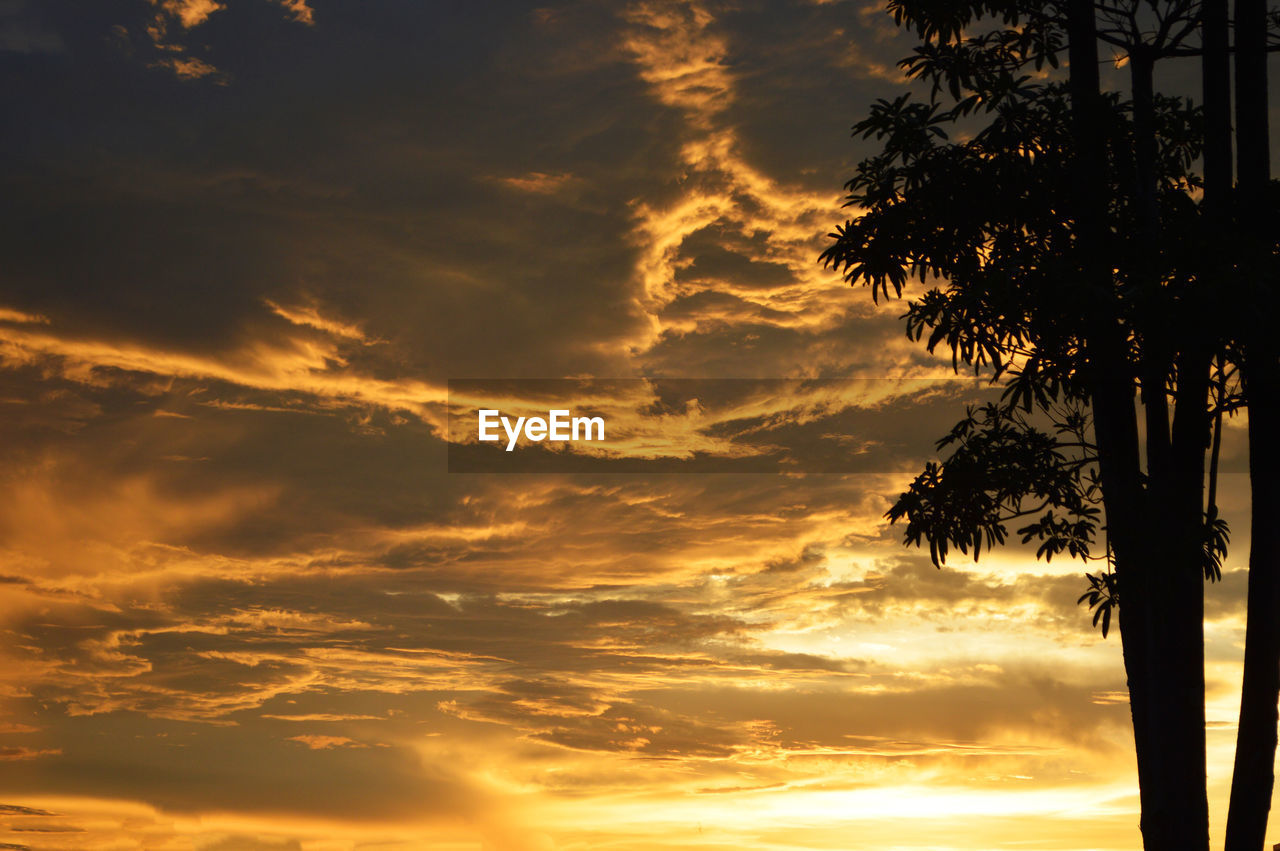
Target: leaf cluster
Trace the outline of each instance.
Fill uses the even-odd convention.
[[[1104,639],[1109,631],[1112,609],[1119,606],[1118,580],[1115,573],[1108,572],[1096,574],[1085,573],[1091,588],[1079,597],[1077,604],[1086,603],[1093,612],[1092,625],[1099,628]]]
[[[1030,521],[1016,530],[1023,543],[1039,541],[1038,556],[1049,560],[1061,552],[1087,560],[1098,532],[1100,495],[1092,447],[1079,440],[1086,426],[1083,412],[1062,415],[1071,424],[1057,426],[1053,433],[1037,427],[1023,410],[1005,400],[969,409],[964,417],[936,446],[951,452],[943,462],[929,462],[886,515],[893,522],[906,520],[905,542],[919,547],[927,540],[933,564],[940,567],[953,547],[977,559],[982,551],[1007,541],[1009,523],[1021,517]]]

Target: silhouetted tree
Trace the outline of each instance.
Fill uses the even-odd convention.
[[[1243,238],[1239,259],[1238,299],[1251,306],[1250,319],[1242,330],[1242,369],[1249,406],[1250,465],[1252,534],[1249,562],[1248,613],[1240,715],[1226,835],[1226,851],[1257,851],[1263,847],[1273,786],[1277,731],[1277,699],[1280,694],[1280,531],[1275,527],[1280,510],[1280,352],[1276,342],[1276,284],[1274,206],[1269,200],[1270,162],[1267,117],[1267,12],[1264,0],[1235,0],[1236,137],[1238,154],[1237,231]]]
[[[951,349],[954,364],[990,369],[1007,386],[1002,402],[968,415],[938,446],[952,451],[942,464],[929,464],[888,514],[906,522],[906,541],[928,544],[939,566],[952,546],[972,553],[1007,540],[1009,523],[1047,559],[1058,553],[1106,561],[1085,595],[1105,633],[1116,611],[1130,693],[1146,848],[1208,848],[1204,727],[1203,580],[1218,577],[1228,532],[1216,509],[1216,464],[1222,415],[1241,403],[1229,380],[1238,364],[1251,390],[1250,369],[1275,368],[1275,350],[1246,359],[1223,299],[1243,273],[1218,250],[1229,227],[1230,143],[1225,4],[1216,3],[1067,0],[1056,4],[896,0],[888,5],[900,24],[914,28],[922,42],[902,64],[909,75],[930,85],[930,97],[879,101],[854,131],[881,141],[882,151],[862,162],[847,188],[861,215],[839,227],[822,259],[879,297],[901,297],[909,276],[942,281],[907,306],[907,334]],[[1153,69],[1160,59],[1200,55],[1205,107],[1154,92]],[[1129,96],[1102,93],[1099,76],[1098,42],[1113,46],[1129,68]],[[1268,799],[1275,740],[1276,687],[1260,678],[1259,708],[1269,703]],[[1273,627],[1256,654],[1276,680]],[[1069,56],[1067,79],[1034,73],[1055,68],[1064,50]],[[1239,806],[1255,822],[1260,795],[1251,794]],[[1257,592],[1273,606],[1280,582],[1272,580]],[[1265,110],[1250,112],[1251,127],[1262,123],[1265,150]],[[1268,259],[1256,248],[1251,269],[1260,273]],[[972,133],[965,142],[948,140],[955,126]],[[1251,578],[1250,640],[1257,615]],[[1254,350],[1273,336],[1259,333]],[[1275,577],[1275,552],[1265,571]]]

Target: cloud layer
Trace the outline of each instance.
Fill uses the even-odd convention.
[[[1134,848],[1139,835],[1119,647],[1089,631],[1079,564],[1041,563],[1017,547],[938,572],[882,516],[973,391],[901,334],[899,304],[878,305],[817,265],[847,171],[866,151],[846,138],[860,108],[900,87],[893,62],[910,47],[876,5],[857,2],[359,3],[332,0],[103,0],[1,3],[0,250],[0,630],[0,847],[196,849],[777,849],[862,848]],[[620,417],[631,456],[800,453],[811,466],[799,472],[623,472],[607,467],[506,476],[448,473],[449,417],[482,401],[451,393],[450,380],[505,379],[513,407],[538,405],[536,379],[613,379],[616,392],[593,398]],[[1211,763],[1221,779],[1232,741],[1244,580],[1235,554],[1209,603]],[[1247,550],[1242,476],[1223,486],[1236,554]],[[663,392],[669,379],[707,382],[696,394]],[[1224,469],[1241,470],[1240,440],[1227,440]]]

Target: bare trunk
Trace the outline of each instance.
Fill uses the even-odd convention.
[[[1147,566],[1141,558],[1143,550],[1140,531],[1145,525],[1145,496],[1141,483],[1138,432],[1127,340],[1111,308],[1114,297],[1110,265],[1100,262],[1110,237],[1106,223],[1106,161],[1093,0],[1071,0],[1069,7],[1069,82],[1074,133],[1077,141],[1074,209],[1079,267],[1084,285],[1082,327],[1087,342],[1089,378],[1109,541],[1114,557],[1121,603],[1117,615],[1130,699],[1142,813],[1156,810],[1162,797],[1163,773],[1157,763],[1160,751],[1152,723],[1150,617]]]
[[[1204,105],[1205,137],[1204,154],[1204,202],[1215,231],[1220,231],[1232,182],[1231,107],[1229,48],[1228,33],[1228,0],[1202,0],[1201,8],[1202,56],[1202,97]]]
[[[1260,851],[1263,847],[1273,787],[1277,732],[1277,699],[1280,694],[1280,532],[1275,519],[1280,511],[1280,457],[1275,436],[1280,428],[1280,367],[1274,333],[1276,295],[1270,282],[1275,269],[1269,268],[1266,190],[1270,178],[1266,59],[1266,3],[1262,0],[1236,0],[1236,100],[1240,230],[1248,237],[1240,271],[1242,282],[1261,282],[1258,291],[1248,295],[1262,321],[1247,332],[1245,361],[1242,366],[1249,406],[1250,470],[1252,493],[1252,523],[1246,639],[1241,706],[1225,847],[1229,851]]]
[[[1254,348],[1245,367],[1249,406],[1250,473],[1252,485],[1252,534],[1249,570],[1246,641],[1241,705],[1225,847],[1227,851],[1262,851],[1274,782],[1274,763],[1277,744],[1277,700],[1280,690],[1280,579],[1276,568],[1280,561],[1280,537],[1276,533],[1276,519],[1280,514],[1280,482],[1275,471],[1280,470],[1280,458],[1275,435],[1280,432],[1280,405],[1277,396],[1280,379],[1273,350],[1266,359]]]
[[[1147,49],[1134,48],[1130,57],[1134,118],[1134,181],[1131,202],[1136,222],[1136,264],[1131,277],[1148,309],[1140,325],[1142,398],[1146,427],[1147,483],[1141,529],[1143,551],[1129,556],[1142,562],[1137,600],[1121,583],[1121,600],[1143,610],[1144,675],[1147,694],[1143,704],[1150,750],[1140,782],[1153,787],[1143,795],[1142,830],[1147,851],[1209,849],[1205,743],[1202,546],[1201,542],[1204,460],[1208,445],[1207,391],[1210,358],[1206,347],[1195,343],[1202,335],[1181,333],[1179,304],[1172,301],[1159,273],[1161,221],[1156,170],[1156,138],[1152,76],[1155,56]],[[1167,380],[1176,362],[1178,379],[1177,403],[1171,423]]]

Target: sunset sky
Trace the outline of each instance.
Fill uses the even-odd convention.
[[[1012,548],[936,570],[882,515],[980,389],[903,335],[900,303],[877,304],[816,261],[842,211],[842,183],[872,147],[848,134],[869,103],[907,88],[894,64],[913,44],[876,2],[856,0],[577,0],[536,3],[438,0],[0,0],[0,775],[0,848],[242,851],[384,849],[482,851],[1137,849],[1140,845],[1132,738],[1118,638],[1102,639],[1080,605],[1085,566]],[[1210,794],[1219,845],[1235,734],[1248,534],[1241,417],[1228,424],[1222,506],[1234,534],[1223,582],[1206,589]],[[608,410],[615,444],[560,453],[542,466],[462,472],[448,449],[477,450],[449,426],[485,405],[545,411],[568,378],[593,378],[576,407]]]

